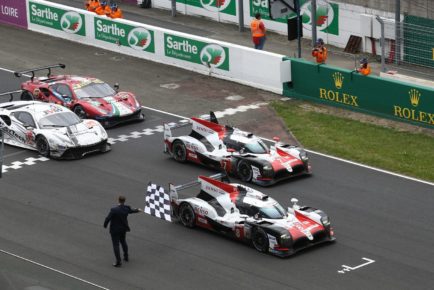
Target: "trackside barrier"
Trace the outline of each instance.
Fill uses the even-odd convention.
[[[283,55],[266,52],[228,43],[191,35],[122,19],[113,20],[84,10],[42,0],[26,0],[28,7],[28,29],[34,31],[77,42],[144,59],[175,66],[200,73],[240,83],[280,94],[282,93],[282,83],[291,81],[290,68],[290,62],[283,60]]]
[[[380,116],[410,123],[416,125],[434,129],[434,88],[373,76],[363,76],[355,72],[326,65],[319,65],[300,59],[291,59],[292,83],[285,84],[283,90],[285,96],[309,100],[347,109]]]

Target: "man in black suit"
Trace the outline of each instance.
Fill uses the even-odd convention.
[[[118,267],[122,266],[120,254],[119,244],[121,244],[124,255],[124,261],[128,262],[129,258],[128,253],[128,246],[126,242],[126,232],[130,231],[127,218],[128,214],[141,212],[142,210],[139,208],[132,209],[130,206],[124,204],[126,199],[124,196],[118,196],[119,205],[112,208],[109,213],[104,222],[104,227],[105,229],[110,222],[110,232],[116,261],[113,265],[114,267]]]

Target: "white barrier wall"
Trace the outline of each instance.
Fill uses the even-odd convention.
[[[375,10],[360,6],[342,3],[338,1],[321,0],[317,0],[317,26],[318,38],[323,38],[326,43],[342,48],[345,47],[351,35],[361,36],[363,39],[362,51],[371,52],[371,45],[370,41],[367,37],[371,36],[376,37],[376,35],[372,35],[372,27],[377,24],[372,22],[372,18],[375,19],[375,15],[390,19],[394,19],[394,13]],[[217,21],[234,23],[238,25],[239,21],[238,16],[238,0],[212,0],[208,1],[200,0],[178,0],[177,5],[177,12],[189,15],[204,16]],[[243,0],[243,13],[245,26],[249,27],[250,22],[256,12],[260,12],[263,20],[267,29],[282,34],[287,35],[287,18],[273,20],[269,18],[268,0]],[[300,0],[301,6],[301,13],[303,16],[303,33],[304,37],[312,38],[312,26],[310,6],[311,0]],[[153,7],[165,9],[171,9],[171,1],[165,0],[152,0]],[[362,15],[367,15],[371,16],[370,22],[366,22]],[[365,34],[369,25],[370,35]],[[295,17],[295,13],[288,17]]]
[[[282,94],[282,83],[291,81],[290,61],[283,61],[283,55],[266,52],[228,43],[191,35],[122,19],[115,20],[86,11],[42,0],[27,0],[28,10],[28,29],[34,31],[54,36],[140,58],[171,65],[273,92]]]

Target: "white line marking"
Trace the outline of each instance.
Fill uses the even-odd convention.
[[[12,169],[17,170],[23,168],[24,165],[28,165],[28,166],[36,164],[37,161],[48,161],[51,159],[41,156],[37,157],[39,158],[29,157],[24,159],[26,160],[24,162],[18,161],[14,161],[9,164],[11,165],[3,165],[2,168],[2,172],[5,173],[11,170]]]
[[[91,282],[72,275],[53,268],[39,263],[34,261],[17,255],[7,251],[0,249],[0,252],[14,257],[25,261],[36,265],[50,270],[66,276],[85,283],[101,289],[107,290],[111,290],[110,289],[96,284]]]
[[[13,73],[16,71],[8,69],[0,67],[0,71],[1,70],[8,72]],[[26,74],[22,74],[22,76],[31,77],[30,75]]]
[[[422,183],[432,186],[434,186],[434,183],[432,182],[427,181],[408,176],[392,172],[378,168],[351,161],[325,154],[317,152],[311,150],[305,149],[307,151],[314,154],[344,162],[355,165],[372,170],[384,173],[402,178]]]
[[[375,260],[370,259],[363,257],[362,260],[368,261],[364,263],[357,266],[351,267],[346,265],[342,265],[343,269],[341,270],[336,271],[341,274],[345,274],[345,272],[347,272],[355,270],[368,265],[375,262]]]

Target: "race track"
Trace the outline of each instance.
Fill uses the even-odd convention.
[[[188,117],[204,114],[211,110],[223,112],[223,121],[251,130],[258,135],[270,138],[274,135],[290,138],[265,102],[280,99],[276,95],[179,69],[140,60],[5,26],[0,26],[0,67],[15,70],[62,62],[67,64],[66,73],[96,76],[110,83],[119,82],[122,88],[136,93],[144,106],[160,110],[144,109],[147,121],[118,127],[107,131],[114,142],[110,153],[92,155],[76,161],[40,160],[36,152],[5,146],[4,165],[9,166],[0,183],[0,289],[24,289],[31,286],[39,286],[43,289],[331,289],[431,289],[434,282],[434,210],[434,186],[379,172],[314,154],[310,155],[314,173],[312,177],[295,179],[263,190],[286,206],[291,197],[297,197],[301,203],[323,209],[331,216],[338,242],[307,250],[286,260],[258,253],[251,247],[199,229],[189,230],[178,224],[165,222],[144,214],[130,215],[129,220],[132,231],[128,236],[131,261],[118,269],[112,267],[113,257],[109,234],[101,225],[119,193],[126,195],[128,204],[143,208],[145,188],[149,180],[164,186],[170,182],[178,184],[194,180],[199,174],[208,175],[215,172],[189,164],[178,164],[163,153],[162,133],[157,129],[165,122],[178,122],[181,118],[164,112]],[[17,89],[21,80],[14,77],[10,71],[0,70],[0,91]],[[233,95],[245,97],[237,102],[225,98]],[[143,132],[139,138],[132,138],[131,132]]]

